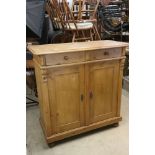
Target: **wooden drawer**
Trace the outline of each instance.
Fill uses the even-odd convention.
[[[45,57],[46,65],[56,65],[67,64],[72,63],[81,62],[85,60],[85,57],[84,52],[79,52],[77,53],[62,53],[58,54],[46,55]]]
[[[87,60],[93,60],[104,59],[111,58],[120,57],[121,55],[121,48],[117,48],[113,49],[106,49],[95,51],[88,52],[86,56]]]

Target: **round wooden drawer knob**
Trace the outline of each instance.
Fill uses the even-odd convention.
[[[68,56],[64,56],[64,60],[68,60],[70,58]]]
[[[108,56],[109,54],[109,52],[104,52],[104,55]]]

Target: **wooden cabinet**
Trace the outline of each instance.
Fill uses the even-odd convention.
[[[117,123],[121,120],[120,111],[122,80],[123,67],[125,58],[125,49],[128,44],[114,41],[94,41],[92,42],[70,43],[63,44],[37,45],[29,46],[29,50],[34,54],[35,69],[40,110],[40,119],[45,135],[47,142],[50,143],[56,141],[101,127],[111,124]]]

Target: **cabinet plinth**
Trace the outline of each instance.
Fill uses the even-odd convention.
[[[127,43],[112,41],[93,41],[91,42],[86,42],[58,44],[34,45],[29,46],[28,48],[34,55],[35,73],[36,77],[40,111],[40,121],[45,134],[46,139],[48,143],[56,141],[75,135],[95,129],[108,125],[118,123],[121,119],[120,112],[121,100],[122,78],[123,68],[125,57],[125,49],[128,45]]]

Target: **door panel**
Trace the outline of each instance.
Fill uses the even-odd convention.
[[[69,67],[57,69],[50,70],[50,77],[48,82],[49,86],[49,90],[51,98],[50,100],[51,106],[51,115],[53,119],[51,119],[54,121],[52,126],[56,127],[54,128],[55,132],[60,132],[76,128],[82,126],[84,122],[84,101],[81,100],[81,96],[84,92],[84,67],[80,66],[75,66],[73,67]]]
[[[103,62],[89,65],[89,98],[88,100],[90,108],[90,123],[101,121],[108,118],[113,117],[116,115],[117,98],[117,94],[118,76],[119,65],[118,61],[116,62]]]

